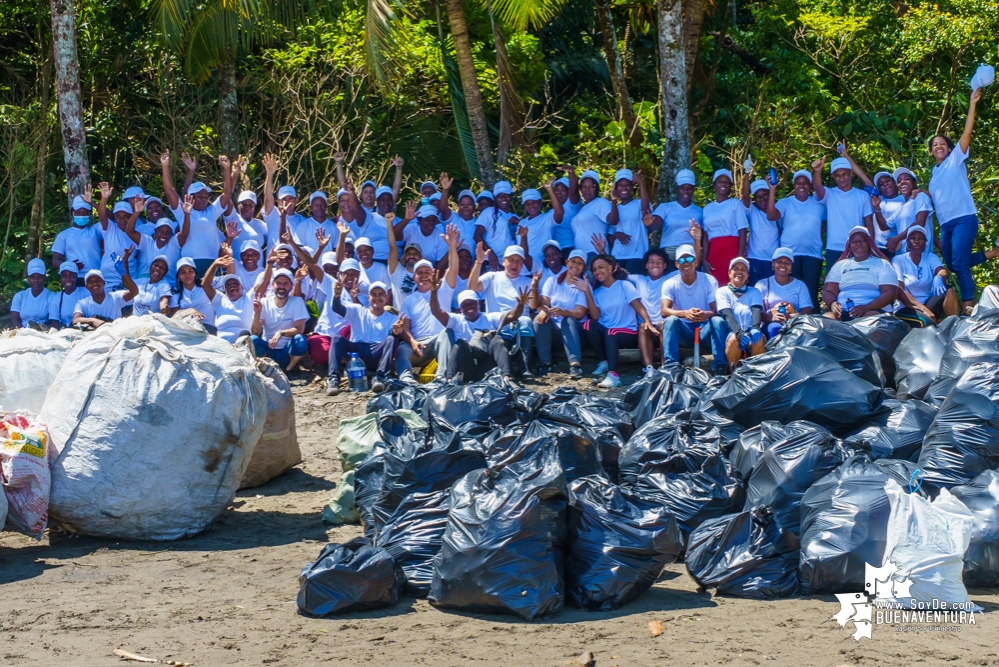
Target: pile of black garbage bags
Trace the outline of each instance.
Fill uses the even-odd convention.
[[[504,384],[497,375],[469,385],[394,386],[368,403],[368,413],[377,413],[380,440],[355,473],[355,493],[365,537],[329,546],[301,571],[298,604],[303,613],[320,616],[385,607],[405,595],[427,598],[436,607],[480,613],[511,614],[528,620],[559,612],[565,604],[588,610],[615,610],[640,596],[654,584],[666,565],[681,559],[698,586],[719,594],[760,599],[862,590],[865,564],[884,561],[890,506],[885,486],[891,479],[907,492],[933,497],[946,487],[973,511],[977,521],[964,566],[965,583],[974,586],[999,586],[999,310],[979,310],[970,318],[950,318],[934,328],[912,330],[892,316],[866,317],[849,324],[813,316],[796,316],[762,355],[744,361],[729,378],[712,378],[699,369],[669,364],[632,385],[622,399],[562,387],[549,395]],[[422,413],[427,428],[414,428],[396,414],[402,408]]]

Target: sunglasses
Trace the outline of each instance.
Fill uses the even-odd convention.
[[[681,264],[694,263],[695,259],[690,256],[686,256],[675,259],[677,264]]]

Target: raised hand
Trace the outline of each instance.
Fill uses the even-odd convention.
[[[556,177],[551,177],[544,185],[544,186],[546,190],[551,191],[557,179]]]
[[[260,315],[262,308],[262,299],[259,293],[254,292],[253,309],[256,315]]]
[[[400,313],[398,318],[392,327],[392,331],[393,335],[399,336],[405,331],[409,330],[409,326],[408,317],[404,313]]]
[[[533,273],[531,281],[531,291],[536,290],[540,282],[542,275],[542,271],[537,271]]]
[[[392,163],[395,167],[399,168],[403,167],[404,163],[404,159],[398,155],[393,158]]]
[[[168,148],[160,156],[160,162],[161,166],[169,167],[170,162],[170,152]]]
[[[445,234],[441,235],[450,248],[455,246],[455,248],[459,245],[461,240],[460,235],[460,231],[457,226],[453,224],[450,224],[446,226]]]
[[[405,209],[404,220],[408,221],[412,220],[416,217],[416,213],[418,202],[416,201],[410,201],[405,204]]]
[[[566,280],[570,285],[583,292],[587,293],[591,291],[589,282],[584,277],[580,277],[569,275]]]
[[[336,163],[343,163],[346,157],[346,152],[342,151],[338,151],[334,153],[333,157]]]
[[[282,242],[291,245],[293,240],[290,231],[285,231],[280,237]]]
[[[100,182],[98,188],[101,193],[101,197],[104,202],[108,201],[114,189],[106,182]]]
[[[237,224],[234,220],[226,223],[225,228],[225,235],[228,240],[231,241],[239,236],[240,232]]]
[[[485,246],[484,242],[478,242],[476,246],[476,262],[481,264],[485,262],[488,257],[488,251]]]
[[[519,289],[518,291],[517,302],[519,306],[526,306],[530,297],[530,291],[527,289]]]
[[[273,153],[266,153],[262,158],[261,162],[268,174],[272,174],[275,173],[278,167],[278,159]]]
[[[144,205],[145,199],[140,195],[131,198],[129,201],[132,207],[133,213],[140,213],[144,209]]]
[[[131,245],[123,250],[122,260],[127,270],[127,268],[129,259],[134,250],[136,249],[134,245]]]
[[[818,170],[823,170],[826,161],[826,157],[824,156],[818,159],[817,159],[812,162],[811,167],[813,171]]]
[[[529,232],[528,228],[523,226],[521,226],[517,228],[517,235],[522,238],[526,238],[528,236],[528,232]]]
[[[291,205],[289,201],[279,200],[276,203],[276,207],[278,210],[281,217],[285,217],[286,216]]]
[[[216,260],[217,264],[224,269],[229,269],[235,265],[235,261],[231,254],[231,247],[229,250],[230,254],[223,255]]]
[[[221,253],[222,253],[218,261],[221,265],[223,259],[227,258],[232,259],[233,253],[231,243],[227,240],[220,245]]]
[[[350,234],[351,229],[348,224],[341,219],[339,219],[336,226],[339,233],[341,237],[345,237]]]
[[[230,158],[226,155],[222,154],[218,156],[218,162],[220,166],[224,170],[231,170],[231,163]]]
[[[591,241],[596,251],[601,254],[605,252],[607,244],[606,237],[601,234],[594,233],[591,237]]]
[[[326,233],[323,228],[318,228],[315,233],[316,237],[318,243],[320,248],[324,248],[328,245],[330,241],[330,237]]]
[[[184,212],[189,214],[193,210],[194,200],[194,196],[189,194],[183,196],[182,208]]]
[[[342,295],[342,293],[344,286],[343,280],[342,276],[338,276],[334,283],[334,296],[338,297]]]
[[[189,171],[195,171],[197,166],[197,159],[184,151],[181,155],[181,159],[183,163]]]
[[[306,279],[309,274],[309,270],[307,266],[303,265],[296,270],[295,275],[296,281],[300,283]]]
[[[442,284],[442,278],[439,271],[435,270],[432,278],[430,283],[431,291],[436,292],[441,288]]]
[[[442,172],[439,178],[442,190],[449,190],[453,182],[453,181],[446,172]]]
[[[747,157],[743,164],[744,173],[749,174],[753,172],[754,163],[752,159],[751,154],[747,154]]]
[[[88,182],[84,187],[82,195],[82,199],[89,204],[93,205],[93,189],[92,185]]]

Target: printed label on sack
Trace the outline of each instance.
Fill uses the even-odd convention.
[[[9,454],[20,452],[42,459],[46,459],[46,439],[44,431],[37,431],[30,433],[20,430],[8,423],[7,426],[8,439],[2,441],[5,452]]]

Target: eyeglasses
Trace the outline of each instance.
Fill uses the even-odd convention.
[[[675,259],[677,264],[681,264],[694,263],[695,259],[691,256],[686,256]]]

